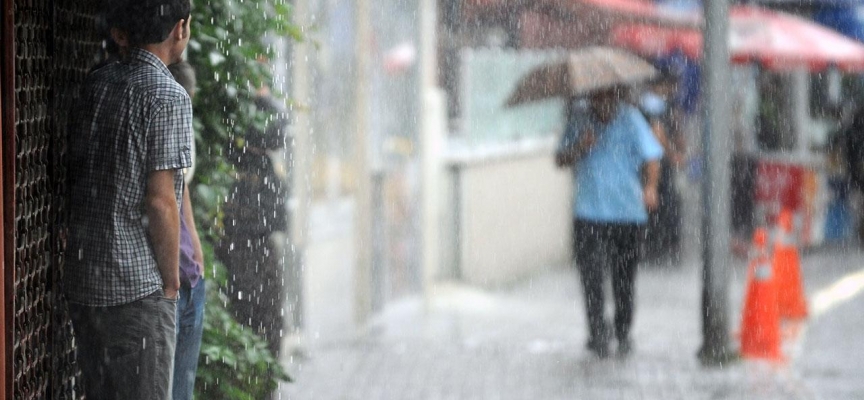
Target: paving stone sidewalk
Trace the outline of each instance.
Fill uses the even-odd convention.
[[[553,269],[514,287],[489,292],[454,283],[437,285],[426,299],[408,299],[392,306],[370,324],[369,329],[353,339],[324,342],[308,341],[306,357],[291,357],[285,361],[297,382],[280,388],[280,399],[432,399],[807,399],[818,398],[802,381],[793,366],[777,366],[754,361],[739,362],[719,368],[702,368],[695,356],[702,339],[699,311],[701,285],[698,262],[687,262],[680,266],[643,265],[637,279],[637,314],[633,333],[635,349],[630,358],[597,360],[583,349],[586,331],[577,273],[569,267]],[[730,294],[730,322],[737,327],[743,288],[744,262],[737,262]]]

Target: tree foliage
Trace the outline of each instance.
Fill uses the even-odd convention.
[[[270,66],[262,60],[274,59],[275,48],[265,42],[265,37],[286,37],[300,40],[299,30],[291,24],[291,8],[284,0],[196,0],[193,7],[192,34],[188,49],[188,61],[195,67],[198,77],[198,85],[194,102],[194,119],[197,153],[195,178],[190,188],[198,226],[205,252],[208,286],[204,336],[196,386],[197,397],[209,399],[264,399],[279,383],[289,379],[262,339],[250,330],[237,323],[227,310],[230,300],[225,291],[227,284],[224,268],[212,254],[222,234],[222,214],[220,207],[226,200],[233,181],[234,171],[228,156],[243,146],[243,135],[250,126],[263,127],[266,117],[256,110],[254,100],[257,89],[271,78]]]

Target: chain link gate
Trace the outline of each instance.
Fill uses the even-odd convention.
[[[6,327],[13,330],[12,342],[5,345],[12,354],[11,374],[7,369],[7,394],[16,399],[69,399],[82,398],[81,389],[76,387],[77,370],[74,361],[74,344],[66,306],[60,299],[60,285],[64,265],[66,180],[63,159],[65,151],[67,110],[77,88],[94,62],[100,47],[95,19],[98,5],[94,0],[5,0],[4,9],[7,13],[11,5],[14,22],[12,37],[4,37],[4,45],[14,43],[14,71],[4,70],[4,74],[14,73],[14,146],[14,254],[6,254],[6,266],[14,265],[13,292],[8,294],[13,302],[11,315],[6,315]],[[4,156],[11,154],[6,148]]]

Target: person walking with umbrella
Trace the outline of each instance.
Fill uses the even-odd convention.
[[[558,167],[572,169],[575,189],[573,200],[573,250],[580,272],[588,324],[588,349],[600,358],[608,356],[611,334],[604,313],[604,275],[611,274],[613,295],[615,306],[614,331],[620,355],[628,355],[632,348],[630,333],[633,317],[636,269],[640,256],[640,240],[650,210],[656,209],[659,201],[657,189],[660,176],[660,161],[663,150],[641,113],[634,107],[622,101],[626,87],[617,86],[598,90],[590,94],[587,113],[568,112],[567,126],[555,156]]]
[[[617,86],[598,90],[590,94],[587,112],[580,118],[579,113],[570,112],[565,132],[554,159],[560,168],[572,168],[575,189],[573,200],[573,250],[580,272],[588,322],[588,350],[602,358],[609,356],[609,342],[612,336],[605,316],[603,282],[606,274],[611,274],[613,296],[615,304],[614,331],[618,344],[618,355],[627,356],[632,348],[630,333],[633,318],[636,270],[640,255],[640,242],[645,224],[648,220],[648,210],[656,209],[659,201],[657,191],[660,175],[660,160],[663,155],[663,148],[652,133],[651,128],[637,109],[622,100],[626,87]]]
[[[604,313],[604,275],[611,274],[615,310],[614,329],[619,354],[628,355],[632,348],[630,333],[633,318],[635,277],[640,255],[640,241],[648,216],[647,211],[658,208],[658,189],[662,147],[652,133],[650,126],[636,108],[622,101],[622,96],[626,88],[617,86],[611,88],[598,90],[590,95],[588,110],[581,117],[575,112],[570,112],[565,131],[556,154],[556,164],[562,168],[572,168],[575,189],[573,202],[574,222],[574,255],[580,271],[589,330],[587,348],[601,358],[609,354],[608,348],[611,335]]]
[[[658,187],[663,149],[640,111],[625,101],[630,85],[655,78],[659,72],[644,60],[625,51],[607,47],[590,47],[574,52],[562,61],[537,67],[522,78],[505,104],[512,106],[549,97],[568,98],[566,127],[555,156],[558,167],[572,169],[574,184],[573,207],[574,230],[573,239],[575,261],[580,270],[589,334],[587,349],[599,357],[607,358],[612,334],[604,314],[604,276],[611,275],[615,308],[614,327],[618,353],[624,357],[632,351],[631,328],[634,313],[635,279],[648,211],[658,208]],[[587,107],[577,107],[582,97],[588,97]]]

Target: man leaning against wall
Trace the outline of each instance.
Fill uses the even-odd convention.
[[[114,41],[128,49],[121,61],[108,64],[88,75],[76,106],[69,135],[68,166],[70,187],[69,210],[69,233],[64,286],[77,345],[77,359],[81,369],[87,399],[170,399],[175,343],[175,317],[179,278],[179,208],[184,188],[182,169],[191,166],[190,146],[192,118],[191,102],[186,92],[172,77],[166,66],[180,61],[190,36],[190,0],[118,0],[111,3],[108,19]]]

